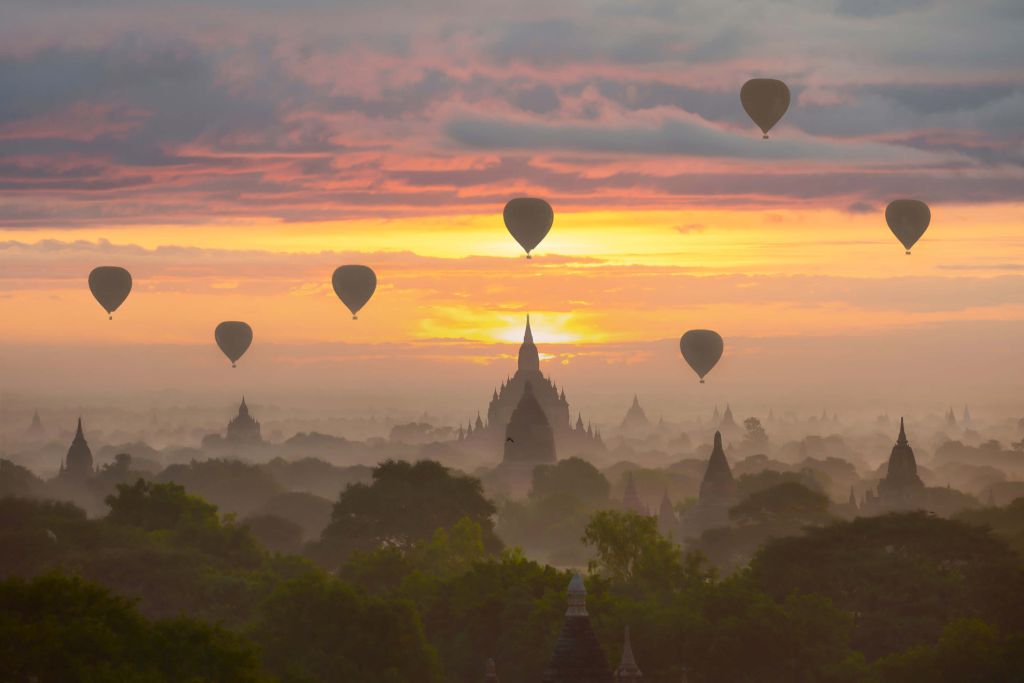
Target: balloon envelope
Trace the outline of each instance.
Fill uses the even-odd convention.
[[[700,378],[701,383],[704,383],[704,378],[717,363],[723,354],[724,344],[722,337],[716,332],[709,330],[689,330],[680,338],[680,350],[685,360]]]
[[[776,79],[757,78],[749,80],[742,86],[740,95],[742,106],[748,115],[762,131],[766,140],[769,130],[779,121],[786,112],[790,103],[790,91],[784,82]]]
[[[241,358],[250,346],[253,339],[253,330],[247,323],[238,321],[226,321],[220,323],[215,330],[215,340],[220,349],[231,361],[234,368],[236,360]]]
[[[537,247],[551,229],[554,216],[552,207],[544,199],[525,197],[511,199],[506,205],[503,212],[503,216],[506,227],[511,234],[527,253],[527,257],[530,258],[530,252]]]
[[[93,295],[103,308],[111,315],[125,300],[131,291],[132,283],[132,277],[126,269],[114,266],[102,266],[94,269],[90,272],[88,279],[89,287]]]
[[[928,228],[931,216],[929,207],[922,201],[910,199],[898,199],[891,202],[887,207],[885,213],[887,223],[890,229],[903,245],[907,254]]]
[[[335,270],[332,279],[333,288],[338,297],[349,309],[353,315],[353,319],[357,319],[356,313],[369,301],[374,292],[377,284],[376,275],[372,269],[363,265],[344,265]]]

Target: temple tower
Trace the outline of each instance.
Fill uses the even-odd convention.
[[[542,683],[613,683],[605,654],[592,629],[586,607],[586,590],[581,576],[577,573],[573,576],[568,588],[568,606],[562,628],[556,643],[552,657],[542,676]]]

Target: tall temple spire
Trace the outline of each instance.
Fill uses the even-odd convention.
[[[486,660],[485,667],[485,672],[484,683],[500,683],[496,671],[494,659],[490,658]]]
[[[573,575],[568,587],[568,604],[566,616],[589,616],[586,607],[586,589],[581,575],[578,572]]]
[[[65,458],[61,474],[80,481],[88,478],[93,474],[93,457],[84,435],[81,417],[79,417],[75,436]]]
[[[907,446],[908,442],[905,431],[904,424],[904,419],[901,415],[900,422],[900,429],[898,437],[896,444],[898,446]]]
[[[636,489],[632,472],[626,472],[626,481],[623,500],[623,506],[626,510],[637,514],[646,516],[649,511],[642,501]]]
[[[520,348],[518,358],[518,367],[520,372],[540,372],[539,357],[539,353],[534,341],[529,316],[528,314],[523,343]]]
[[[614,680],[618,683],[636,683],[642,679],[642,673],[636,663],[631,644],[629,626],[625,627],[624,641],[620,663],[614,674]]]
[[[710,495],[712,497],[730,496],[735,493],[735,482],[723,449],[721,432],[716,431],[714,438],[714,444],[700,488],[700,499]]]

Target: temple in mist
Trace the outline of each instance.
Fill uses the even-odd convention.
[[[526,382],[522,395],[507,424],[502,464],[550,464],[556,462],[556,453],[554,433],[546,415],[535,395],[531,383]]]
[[[247,446],[263,444],[260,423],[252,417],[246,402],[243,396],[236,416],[231,419],[227,425],[226,436],[222,437],[218,434],[212,434],[204,437],[202,443],[204,447]]]
[[[248,443],[257,443],[262,442],[261,430],[260,423],[253,418],[250,413],[243,395],[239,408],[238,413],[228,424],[226,435],[226,442],[231,443],[241,444]]]
[[[26,432],[27,439],[42,439],[45,435],[45,429],[41,421],[38,410],[35,410],[29,427]]]
[[[644,433],[650,430],[651,423],[639,402],[638,396],[634,395],[633,403],[627,412],[619,428],[623,433],[630,434]]]
[[[626,511],[645,516],[650,516],[649,507],[643,502],[636,488],[632,472],[627,472],[623,499],[621,504],[623,509]]]
[[[543,412],[552,431],[556,448],[564,456],[570,456],[582,451],[605,449],[600,435],[589,426],[585,426],[580,415],[574,425],[571,421],[569,406],[564,389],[560,390],[551,380],[543,375],[540,366],[539,351],[534,341],[530,322],[527,316],[524,339],[518,353],[518,365],[515,374],[494,391],[488,407],[486,423],[479,413],[475,421],[465,430],[460,429],[460,440],[467,445],[494,452],[499,450],[506,437],[506,429],[522,399],[527,385],[530,385],[534,399]]]
[[[917,509],[922,507],[925,487],[917,472],[916,459],[906,435],[903,418],[901,418],[899,434],[888,461],[886,476],[879,482],[877,495],[866,493],[864,511],[869,514],[891,511]]]
[[[715,432],[714,445],[700,486],[698,502],[684,515],[682,522],[683,537],[688,538],[699,537],[706,529],[727,525],[729,521],[729,510],[737,501],[736,484],[722,446],[721,432]]]
[[[67,453],[60,466],[58,478],[68,481],[80,482],[90,478],[94,474],[92,453],[84,435],[81,417],[79,418],[76,433]]]

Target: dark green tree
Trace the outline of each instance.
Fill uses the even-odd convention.
[[[435,461],[424,460],[414,463],[388,460],[374,468],[372,483],[368,485],[359,483],[347,487],[333,507],[331,522],[323,532],[321,541],[310,549],[315,558],[330,565],[337,565],[354,550],[370,550],[387,546],[408,550],[421,540],[430,538],[438,528],[450,528],[466,516],[481,527],[484,547],[489,552],[495,552],[503,546],[495,534],[491,517],[495,512],[495,506],[483,496],[480,480],[455,473]]]
[[[369,597],[336,579],[319,573],[311,573],[279,584],[262,607],[258,618],[250,633],[261,646],[266,667],[286,681],[358,681],[368,683],[438,683],[442,680],[441,669],[436,654],[425,638],[420,620],[413,606],[407,602]]]
[[[250,643],[222,629],[187,618],[150,622],[141,616],[130,601],[113,595],[106,589],[76,578],[50,574],[29,581],[10,579],[0,582],[0,680],[57,683],[76,681],[159,683],[185,681],[222,681],[226,683],[240,683],[262,681],[255,649]]]
[[[780,601],[793,592],[812,593],[828,597],[841,609],[854,616],[852,645],[871,659],[935,642],[948,622],[957,618],[978,618],[1011,631],[1024,628],[1024,573],[1007,545],[980,528],[918,512],[863,518],[808,530],[805,535],[772,541],[759,551],[751,563],[752,578],[766,591]]]

